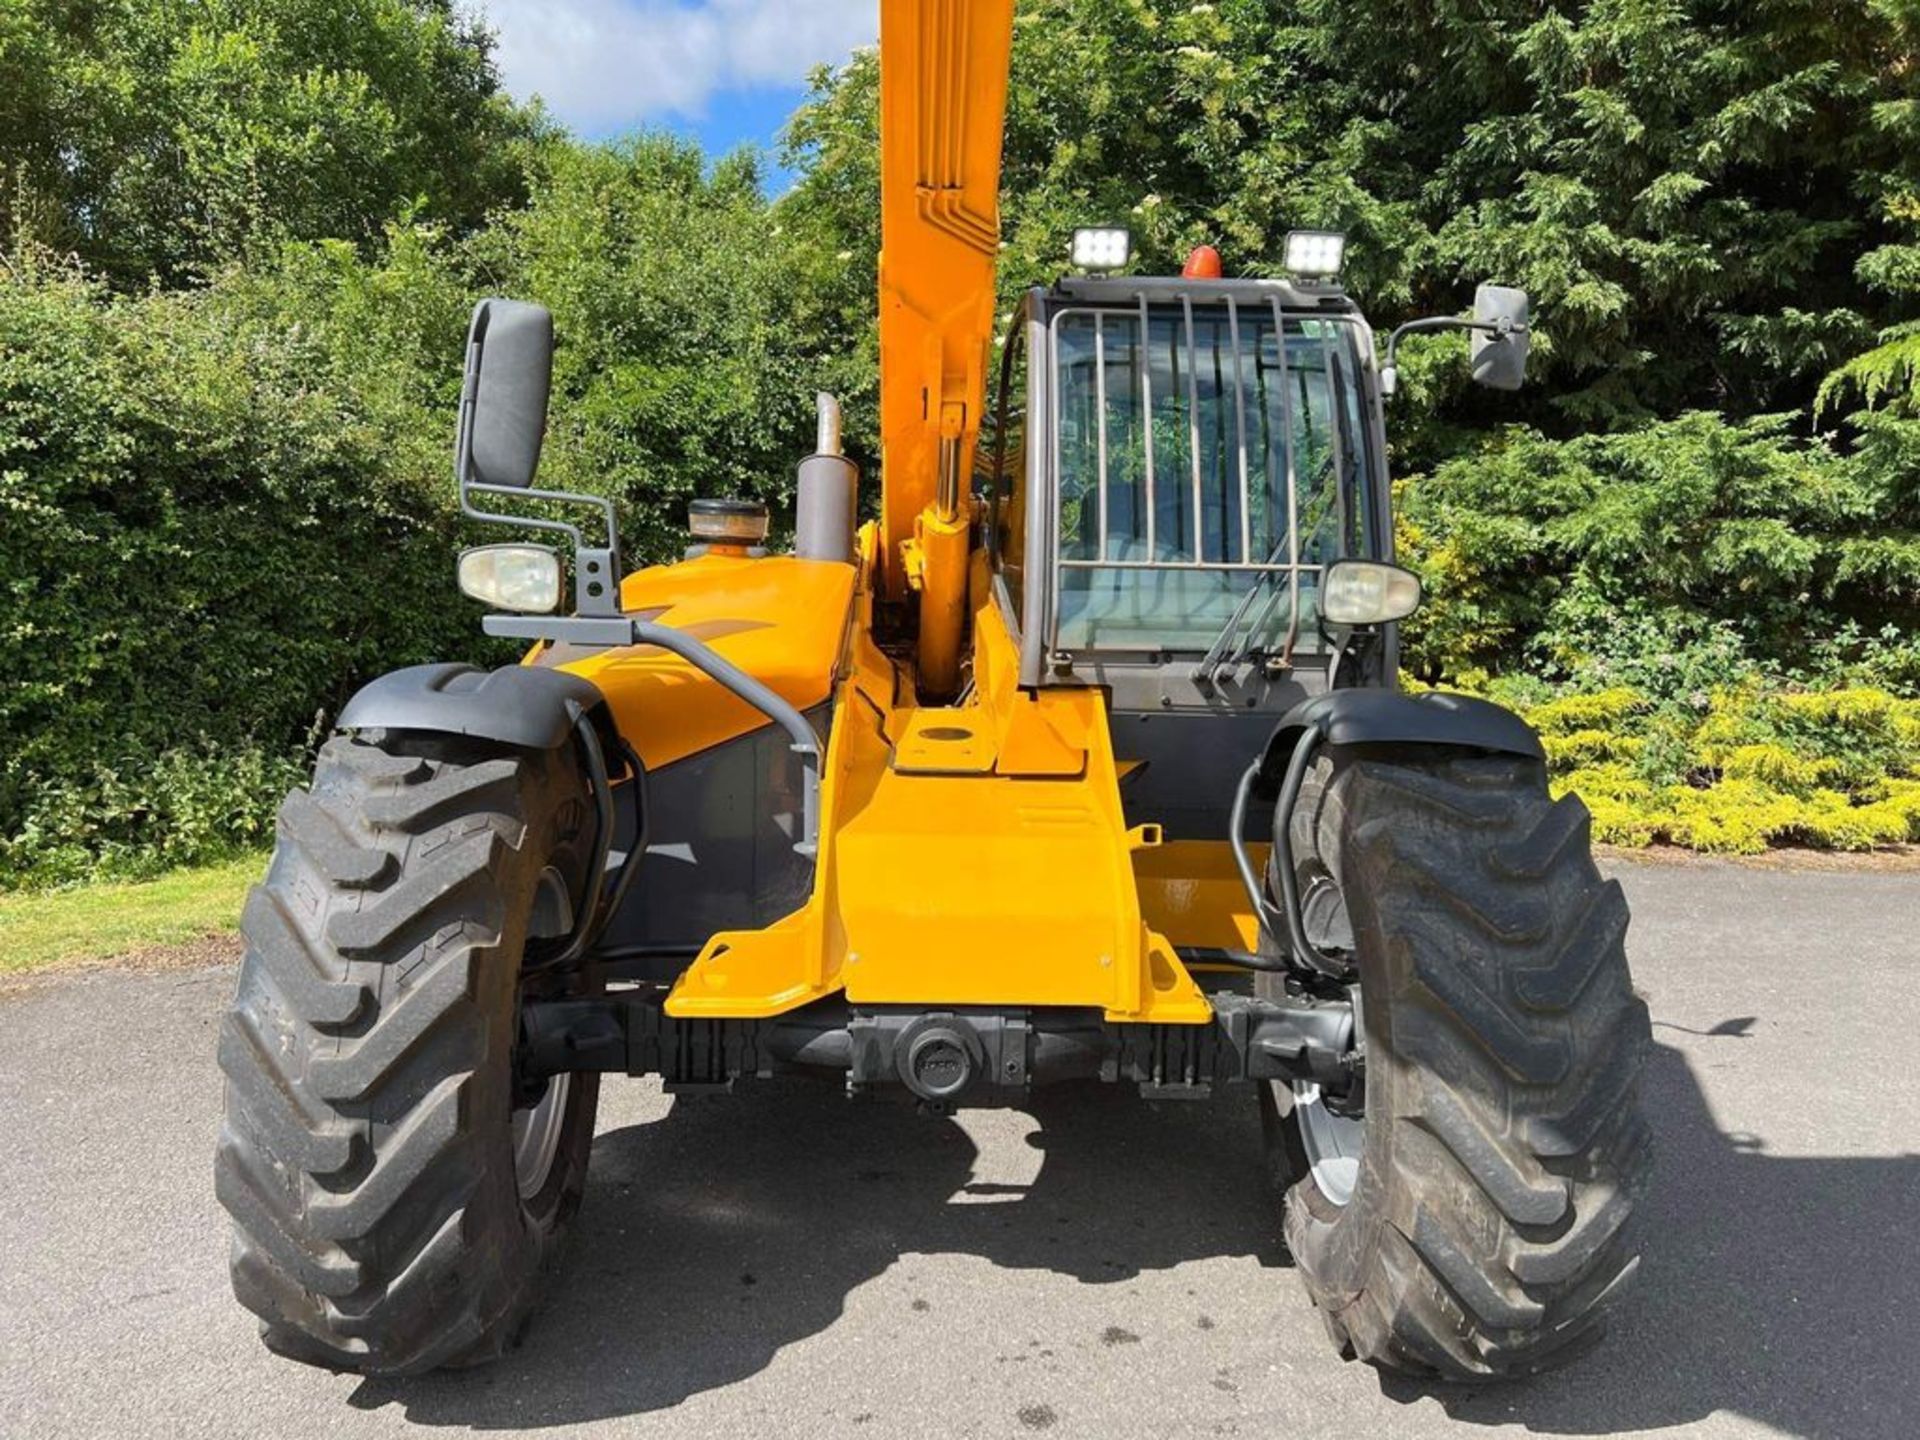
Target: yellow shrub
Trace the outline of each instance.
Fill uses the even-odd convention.
[[[1855,805],[1845,793],[1832,790],[1817,790],[1804,802],[1800,820],[1795,827],[1811,844],[1842,850],[1863,850],[1904,841],[1909,835],[1910,820],[1898,804],[1885,800],[1865,805]]]
[[[1716,768],[1722,766],[1733,751],[1743,746],[1763,741],[1770,730],[1763,712],[1765,703],[1758,691],[1750,687],[1716,690],[1711,697],[1707,714],[1694,731],[1692,743],[1694,751],[1704,765]]]
[[[1909,753],[1908,768],[1920,769],[1920,700],[1900,701],[1891,718],[1891,728],[1895,739]]]
[[[1601,692],[1564,696],[1529,709],[1524,717],[1535,729],[1545,735],[1563,735],[1582,730],[1619,728],[1631,715],[1645,707],[1644,697],[1630,688],[1616,687]]]
[[[1617,763],[1606,763],[1579,769],[1552,783],[1551,790],[1556,799],[1570,792],[1578,795],[1592,815],[1592,836],[1598,842],[1638,848],[1648,845],[1656,838],[1657,830],[1650,809],[1653,789],[1625,766]]]
[[[1920,838],[1920,703],[1868,688],[1793,693],[1749,684],[1718,689],[1708,697],[1704,715],[1680,706],[1653,708],[1639,692],[1623,687],[1517,707],[1543,739],[1554,794],[1578,793],[1592,813],[1595,840],[1634,848],[1661,841],[1702,851],[1745,854],[1787,843],[1856,851]],[[1476,673],[1468,687],[1511,702],[1530,691]],[[1696,783],[1661,783],[1674,775]]]
[[[1920,767],[1920,700],[1904,700],[1872,687],[1856,687],[1838,690],[1788,693],[1776,697],[1775,702],[1782,715],[1870,740],[1886,741],[1907,752],[1907,765]]]
[[[1599,728],[1586,728],[1563,734],[1543,733],[1542,740],[1550,765],[1557,770],[1570,770],[1608,761],[1634,758],[1645,746],[1641,738]]]
[[[1907,827],[1907,839],[1920,842],[1920,780],[1906,779],[1894,779],[1887,782],[1885,799],[1877,803],[1891,807],[1893,811],[1905,820]]]
[[[1779,744],[1749,744],[1736,747],[1719,759],[1720,766],[1726,779],[1750,779],[1780,789],[1804,792],[1833,777],[1836,767],[1829,761],[1805,759]]]
[[[1771,844],[1796,843],[1849,851],[1865,850],[1920,837],[1920,782],[1895,782],[1903,787],[1882,800],[1862,805],[1844,791],[1817,788],[1803,796],[1785,793],[1755,780],[1733,778],[1704,789],[1681,786],[1665,787],[1656,793],[1591,797],[1596,837],[1613,843],[1639,845],[1655,838],[1707,853],[1758,854]]]
[[[1843,725],[1851,728],[1873,730],[1889,728],[1902,703],[1886,692],[1871,687],[1853,687],[1844,689],[1787,693],[1777,696],[1774,701],[1782,711],[1811,721]]]
[[[1618,762],[1607,762],[1579,768],[1554,782],[1552,788],[1556,795],[1573,792],[1590,801],[1595,796],[1643,802],[1652,797],[1652,787],[1626,765]]]
[[[1674,843],[1706,852],[1748,854],[1763,852],[1773,839],[1793,829],[1803,807],[1799,801],[1752,780],[1725,780],[1707,790],[1674,785],[1661,791],[1658,829]]]
[[[1631,801],[1596,795],[1582,797],[1592,817],[1592,837],[1596,842],[1632,848],[1644,848],[1653,842],[1660,830],[1652,817],[1639,805]]]

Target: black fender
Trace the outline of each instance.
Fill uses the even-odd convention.
[[[1346,974],[1342,957],[1320,953],[1307,936],[1302,920],[1289,839],[1290,818],[1311,758],[1319,745],[1413,745],[1453,747],[1544,760],[1544,750],[1536,733],[1517,715],[1488,701],[1444,692],[1405,693],[1376,687],[1329,691],[1299,703],[1282,718],[1270,736],[1260,760],[1247,769],[1237,790],[1229,840],[1242,881],[1259,924],[1300,964],[1337,980]],[[1249,804],[1255,792],[1274,799],[1273,844],[1266,882],[1258,875],[1245,843]],[[1277,898],[1268,894],[1268,883],[1277,884]]]
[[[1443,692],[1406,693],[1378,688],[1355,688],[1330,691],[1301,702],[1282,718],[1268,739],[1260,765],[1261,790],[1272,794],[1301,738],[1311,731],[1317,734],[1321,743],[1334,745],[1395,744],[1447,746],[1543,759],[1546,755],[1537,734],[1517,714],[1486,700]]]
[[[363,687],[345,704],[334,725],[339,732],[378,728],[467,736],[527,749],[553,749],[567,743],[584,715],[614,739],[601,694],[591,682],[569,673],[545,667],[509,666],[489,672],[467,664],[440,663],[409,667],[386,674]]]

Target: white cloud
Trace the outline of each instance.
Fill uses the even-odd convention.
[[[669,116],[699,119],[710,96],[725,89],[797,84],[815,64],[842,61],[852,49],[877,38],[877,0],[697,0],[475,0],[475,5],[499,36],[498,59],[507,88],[520,99],[540,94],[554,113],[578,129],[596,133]]]

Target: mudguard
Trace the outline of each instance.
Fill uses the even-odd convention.
[[[1410,694],[1384,689],[1358,688],[1330,691],[1301,702],[1283,717],[1269,738],[1262,759],[1260,778],[1264,790],[1275,788],[1302,734],[1317,730],[1323,743],[1335,745],[1378,744],[1412,744],[1449,746],[1544,759],[1544,750],[1537,735],[1518,715],[1483,699],[1441,692]]]
[[[581,717],[603,706],[602,695],[594,684],[575,675],[547,667],[511,666],[489,672],[470,665],[443,663],[410,667],[389,673],[363,687],[346,703],[334,725],[340,731],[379,728],[462,735],[530,749],[553,749],[567,742]]]

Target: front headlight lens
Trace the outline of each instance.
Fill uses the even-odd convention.
[[[1415,575],[1400,567],[1380,562],[1345,560],[1331,564],[1324,574],[1320,607],[1322,616],[1330,623],[1346,625],[1375,625],[1402,619],[1416,611],[1422,600],[1421,584]]]
[[[499,609],[529,613],[548,613],[554,611],[560,603],[561,569],[558,553],[546,546],[505,544],[469,549],[461,554],[458,564],[458,586],[465,595]]]

